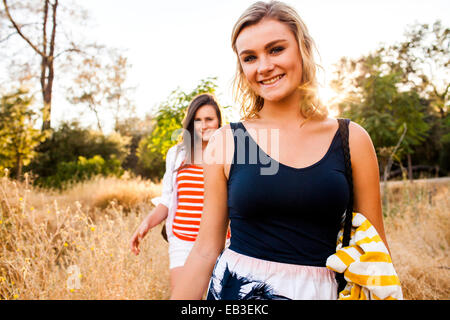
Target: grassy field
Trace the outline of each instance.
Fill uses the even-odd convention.
[[[161,193],[161,185],[138,179],[128,179],[100,178],[77,185],[61,193],[39,190],[32,187],[28,181],[18,183],[7,178],[1,178],[0,186],[0,299],[167,299],[169,295],[169,278],[167,244],[161,237],[161,225],[152,230],[143,241],[140,255],[136,257],[129,251],[128,242],[136,227],[152,207],[150,199]],[[448,256],[450,239],[450,208],[448,192],[450,184],[449,179],[433,181],[395,182],[387,184],[387,203],[384,210],[386,231],[393,260],[403,286],[405,299],[450,299],[450,261]]]

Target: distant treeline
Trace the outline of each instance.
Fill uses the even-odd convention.
[[[7,167],[9,175],[21,179],[25,173],[33,174],[35,184],[45,187],[63,188],[74,182],[81,181],[99,174],[121,176],[126,170],[132,175],[158,180],[162,178],[165,170],[165,157],[167,150],[178,141],[173,132],[182,127],[181,123],[186,109],[192,98],[201,93],[216,93],[216,78],[203,79],[191,92],[175,89],[166,100],[160,104],[156,113],[140,119],[135,114],[131,94],[132,90],[124,86],[128,66],[125,57],[119,56],[114,63],[102,65],[91,59],[85,60],[71,89],[66,91],[68,100],[75,104],[85,104],[97,120],[95,128],[85,127],[81,121],[64,122],[56,128],[44,126],[37,129],[46,119],[46,108],[35,108],[42,103],[28,89],[0,90],[0,175],[4,175]],[[364,127],[371,136],[379,160],[380,174],[384,179],[400,177],[445,176],[450,173],[450,121],[448,116],[450,67],[449,63],[450,31],[438,21],[432,25],[417,24],[407,28],[404,40],[389,46],[384,46],[357,59],[342,58],[337,64],[331,86],[339,94],[329,107],[339,109],[339,117],[347,117]],[[101,116],[107,110],[114,115],[114,131],[109,134],[103,134]],[[231,107],[223,105],[225,120]],[[116,70],[113,74],[104,70]]]

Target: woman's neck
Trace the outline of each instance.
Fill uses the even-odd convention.
[[[278,101],[271,101],[265,100],[263,108],[258,113],[261,118],[273,122],[280,124],[284,124],[301,121],[304,121],[306,118],[301,115],[300,108],[300,93],[295,93],[290,96],[282,100]]]
[[[200,165],[204,164],[203,163],[203,159],[205,150],[208,143],[208,141],[202,141],[201,150],[199,145],[193,152],[193,164]]]

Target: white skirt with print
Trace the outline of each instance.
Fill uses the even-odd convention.
[[[335,279],[335,273],[325,267],[318,267],[289,264],[263,260],[243,255],[229,249],[225,249],[216,262],[210,282],[207,297],[208,300],[287,300],[291,299],[298,300],[337,300],[337,283]]]

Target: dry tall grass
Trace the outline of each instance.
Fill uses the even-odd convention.
[[[128,242],[136,227],[151,208],[151,204],[147,200],[160,193],[160,186],[139,180],[98,179],[78,185],[72,189],[61,194],[33,189],[27,182],[18,183],[3,177],[0,187],[1,210],[0,215],[0,299],[168,299],[168,262],[167,245],[162,238],[158,228],[149,233],[142,245],[142,252],[137,258],[129,252]],[[113,200],[105,207],[106,199]]]
[[[392,255],[393,261],[401,281],[405,299],[421,300],[436,299],[450,299],[450,260],[448,255],[450,240],[450,204],[449,191],[450,181],[446,179],[435,181],[395,182],[389,183],[387,193],[388,205],[384,212],[387,216],[384,220],[387,238]]]
[[[4,177],[0,185],[0,299],[167,299],[169,295],[169,282],[167,244],[160,235],[160,227],[153,229],[143,241],[141,253],[138,257],[131,254],[128,245],[129,238],[143,218],[152,207],[148,199],[160,194],[162,186],[136,179],[125,179],[102,178],[76,185],[62,193],[45,191],[32,188],[28,182],[19,183]],[[384,221],[394,263],[402,281],[405,299],[448,299],[450,287],[450,262],[447,255],[450,239],[450,230],[448,189],[450,182],[440,184],[389,184],[387,216]]]

